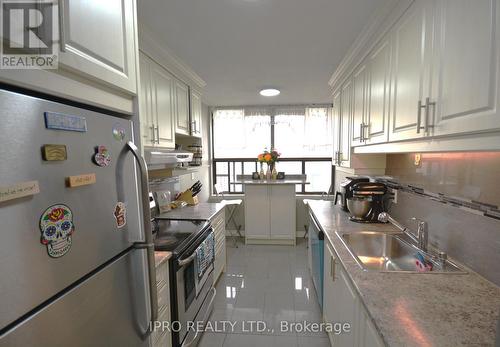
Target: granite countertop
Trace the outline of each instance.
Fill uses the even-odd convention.
[[[157,268],[165,262],[169,260],[171,258],[172,254],[171,252],[161,251],[155,251],[155,268]]]
[[[223,209],[225,205],[221,203],[200,203],[194,206],[187,206],[180,208],[174,209],[170,211],[160,214],[155,218],[162,219],[185,220],[209,220]]]
[[[262,180],[243,179],[241,180],[237,180],[236,179],[235,184],[239,184],[258,185],[275,185],[296,184],[311,184],[305,180],[299,179],[294,179],[272,180],[266,180],[268,179]]]
[[[337,254],[343,267],[354,285],[375,326],[385,342],[389,346],[491,346],[495,344],[496,328],[500,310],[500,288],[468,269],[468,274],[429,274],[366,272],[360,268],[335,232],[382,231],[397,231],[389,224],[359,224],[349,221],[348,215],[330,201],[306,200],[309,206]]]

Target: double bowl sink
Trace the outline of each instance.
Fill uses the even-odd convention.
[[[406,235],[403,233],[391,233],[381,232],[364,231],[360,232],[337,234],[358,264],[364,271],[395,272],[417,272],[416,260],[418,259],[418,254],[425,259],[425,263],[432,264],[432,270],[425,273],[450,273],[454,274],[467,273],[460,266],[446,259],[440,259],[428,253],[424,252],[405,239]]]

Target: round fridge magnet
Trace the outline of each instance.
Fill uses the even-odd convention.
[[[61,204],[57,204],[47,208],[43,213],[40,219],[41,243],[47,247],[48,255],[53,258],[59,258],[66,254],[70,249],[72,245],[72,239],[71,237],[75,229],[73,218],[73,214],[71,210],[67,205]]]
[[[107,148],[106,147],[101,145],[96,148],[96,153],[94,156],[94,160],[95,164],[101,167],[106,167],[109,165],[111,161],[111,157],[109,152]]]
[[[113,128],[113,137],[118,141],[123,141],[126,135],[126,132],[124,128],[119,125],[115,125]]]
[[[114,216],[116,223],[116,225],[118,229],[123,228],[126,224],[126,205],[122,202],[118,202],[115,206],[114,212]]]

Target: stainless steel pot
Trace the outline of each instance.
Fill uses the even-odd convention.
[[[369,199],[365,198],[353,197],[347,199],[347,203],[348,209],[351,215],[355,218],[359,220],[364,219],[369,213],[371,211],[372,203]]]

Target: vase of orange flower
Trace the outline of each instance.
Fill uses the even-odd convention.
[[[273,178],[274,179],[277,174],[276,167],[276,163],[281,155],[279,152],[274,149],[270,151],[266,150],[263,153],[259,154],[257,159],[261,164],[261,178],[262,180],[263,170],[263,166],[262,168],[263,163],[267,163],[267,167],[266,178],[269,179]]]

